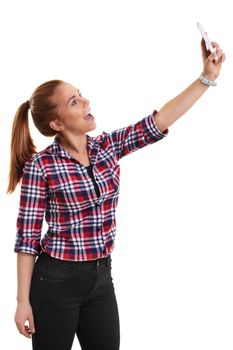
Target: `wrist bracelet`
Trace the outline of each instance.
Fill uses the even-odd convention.
[[[201,82],[202,83],[205,85],[210,86],[216,86],[217,84],[214,80],[210,80],[205,77],[203,73],[202,72],[199,78],[199,79]]]

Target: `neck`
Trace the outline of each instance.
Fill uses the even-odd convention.
[[[63,148],[69,152],[73,152],[81,154],[87,152],[87,138],[86,134],[74,135],[69,135],[65,136],[61,134],[57,134],[55,138]]]

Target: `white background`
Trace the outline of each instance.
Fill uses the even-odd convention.
[[[201,36],[196,26],[197,20],[201,23],[211,39],[219,43],[227,57],[217,81],[218,86],[209,89],[191,109],[169,128],[169,135],[159,142],[137,151],[121,160],[121,192],[117,212],[117,232],[114,250],[112,254],[113,277],[120,315],[121,337],[121,350],[135,349],[178,350],[213,350],[218,349],[233,350],[233,311],[232,204],[233,193],[232,152],[232,13],[229,1],[168,1],[129,1],[125,0],[71,1],[58,1],[8,0],[0,5],[1,58],[0,71],[1,102],[0,107],[1,125],[0,130],[1,182],[1,244],[0,265],[1,271],[0,348],[22,350],[31,349],[31,340],[19,334],[14,322],[16,303],[16,255],[13,251],[20,192],[18,187],[12,195],[6,195],[10,155],[10,141],[13,119],[18,106],[29,98],[38,85],[50,79],[62,79],[76,86],[89,99],[92,112],[96,116],[97,127],[90,135],[97,135],[103,131],[111,131],[138,121],[180,93],[198,77],[202,71]],[[42,136],[34,126],[30,115],[30,130],[38,151],[50,144],[54,138]],[[76,337],[72,349],[81,349]],[[47,230],[44,224],[42,234]]]

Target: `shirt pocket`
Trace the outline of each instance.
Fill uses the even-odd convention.
[[[119,164],[115,164],[114,166],[109,168],[111,175],[112,182],[114,183],[115,191],[119,191],[120,183],[120,166]]]
[[[90,202],[93,197],[92,192],[93,192],[92,187],[92,181],[89,177],[86,179],[80,176],[72,176],[72,178],[69,178],[66,182],[63,180],[56,184],[57,185],[50,186],[50,199],[51,205],[54,209],[56,206],[60,209],[66,211],[71,211],[71,212],[84,210],[88,208]]]
[[[115,193],[119,191],[120,181],[120,166],[119,164],[115,164],[112,166],[106,166],[102,168],[98,175],[102,186],[102,193],[106,196],[110,196]]]

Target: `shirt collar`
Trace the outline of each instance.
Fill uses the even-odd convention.
[[[48,153],[59,155],[62,157],[70,159],[73,158],[72,155],[63,148],[58,141],[58,136],[57,134],[54,138],[53,142],[45,149],[45,152]],[[86,135],[87,139],[88,153],[90,160],[98,151],[98,147],[100,143],[98,140],[98,137],[93,137],[87,134]]]

